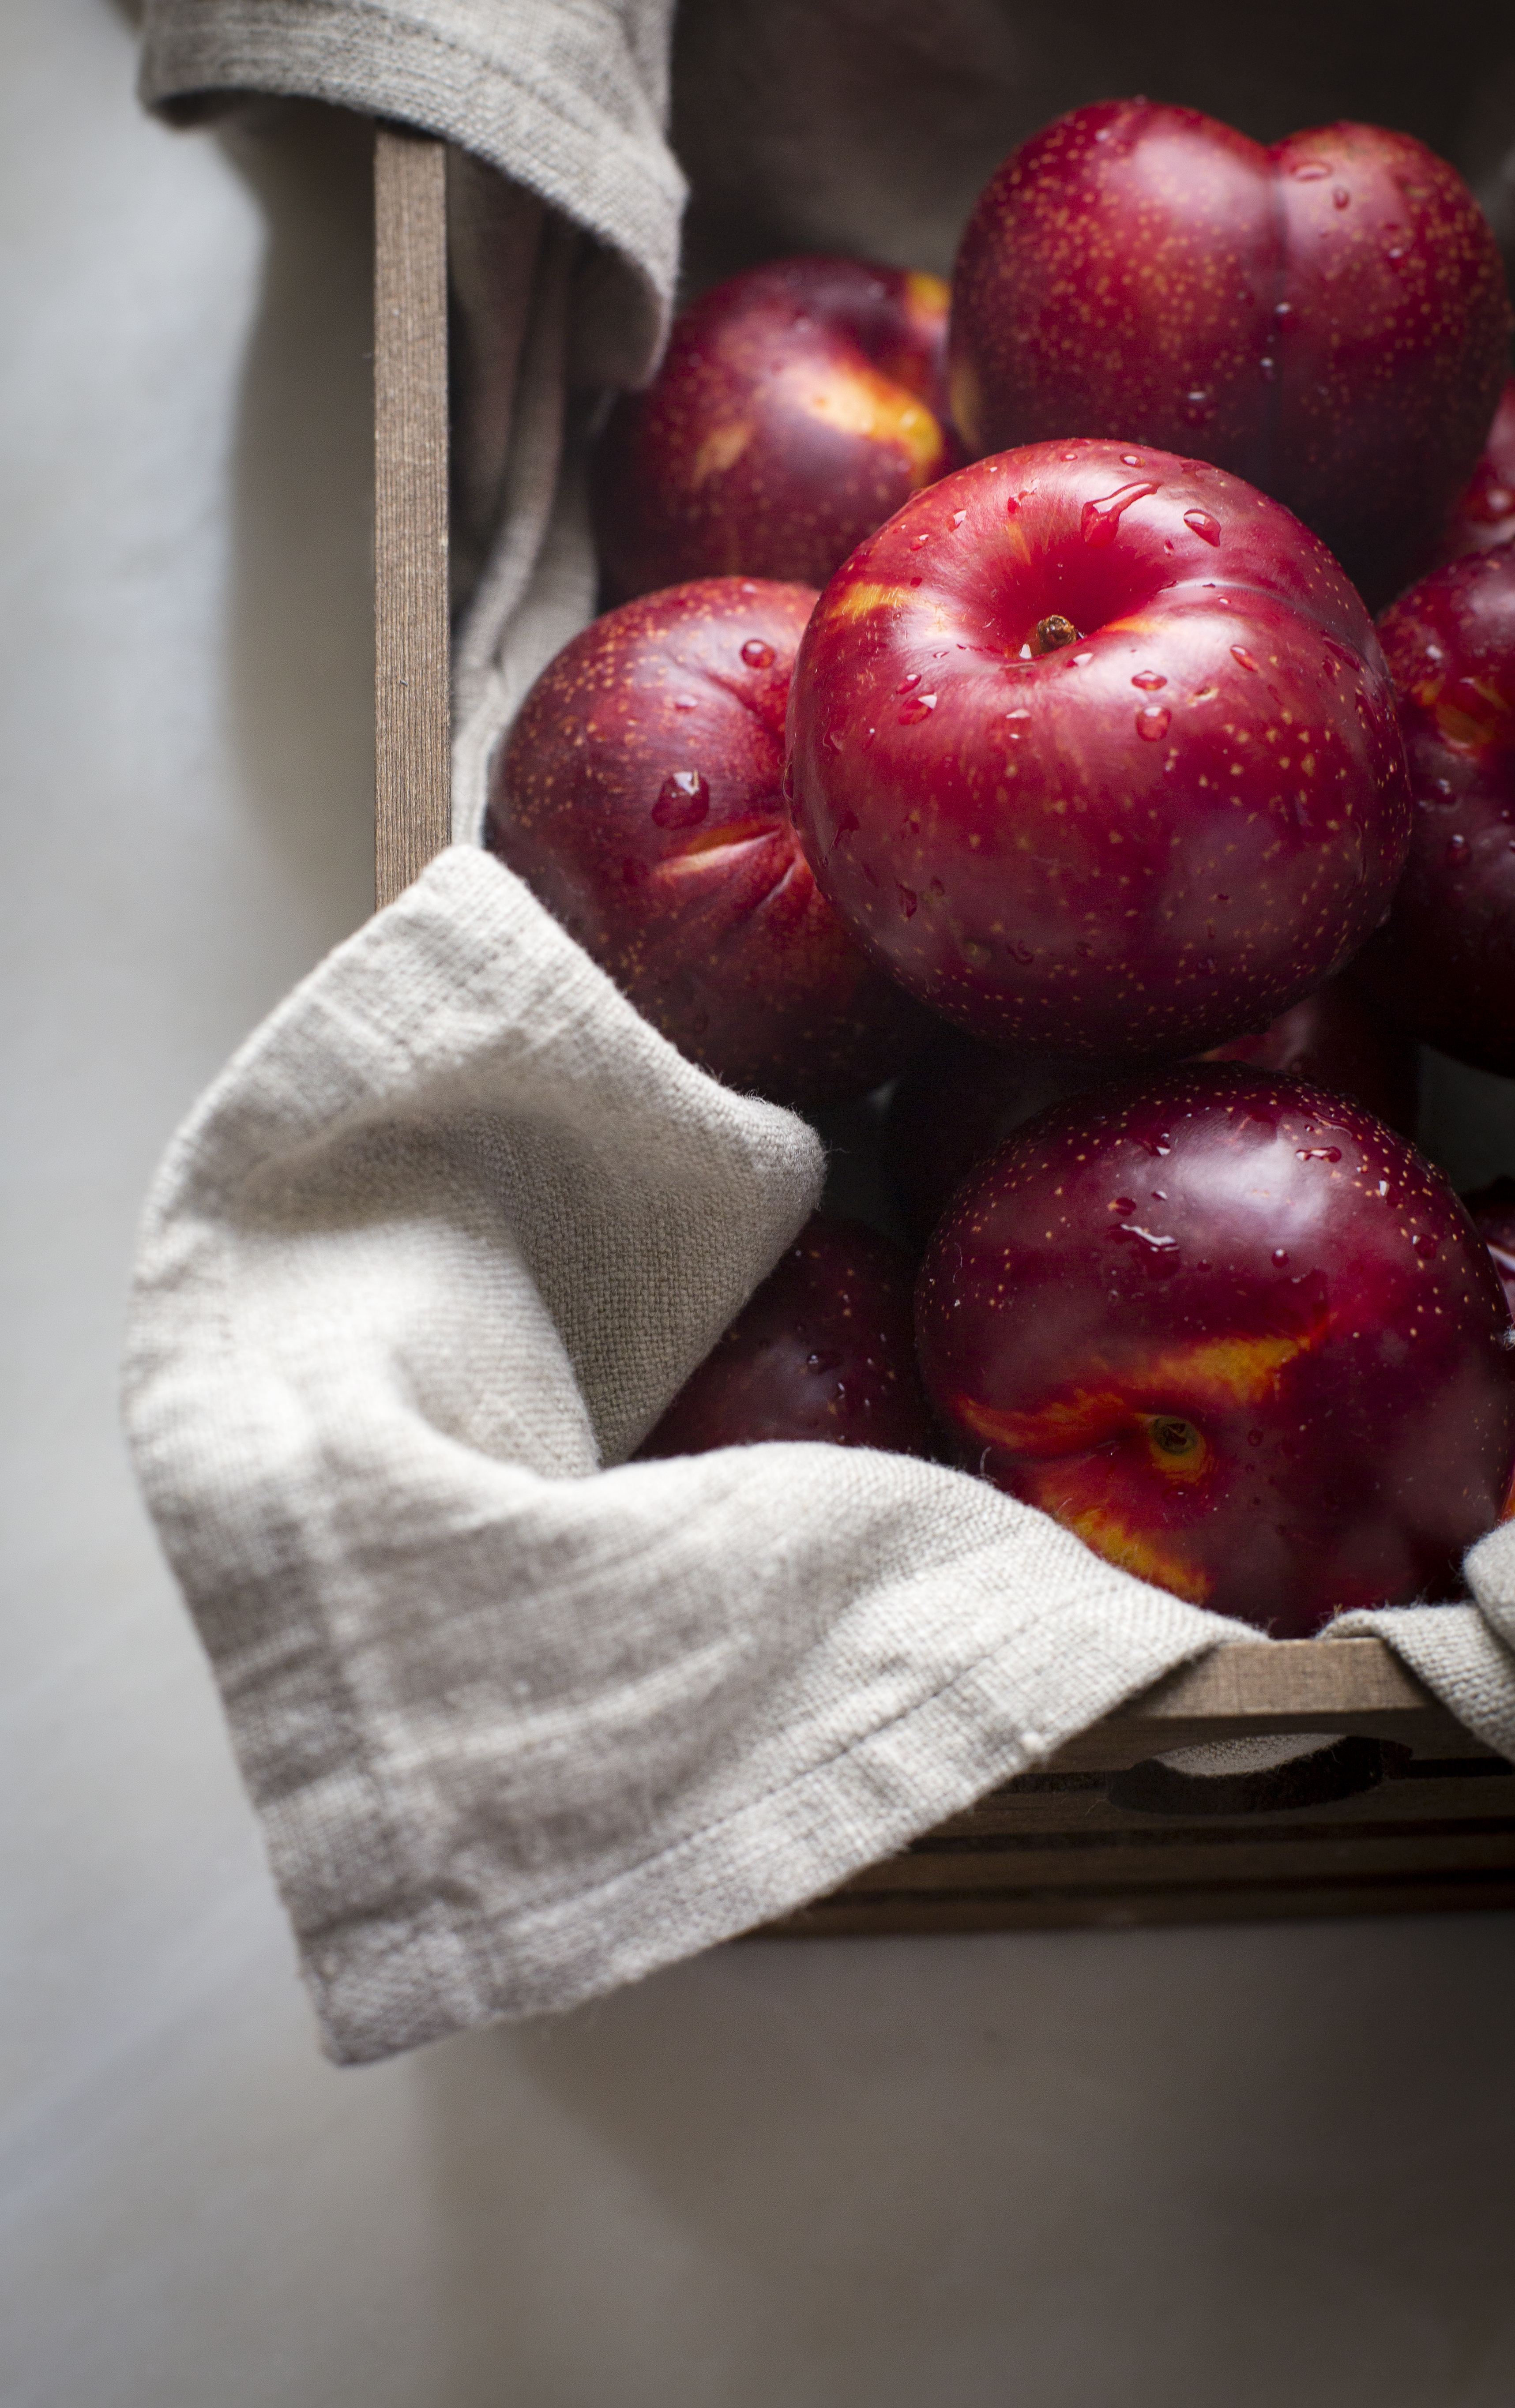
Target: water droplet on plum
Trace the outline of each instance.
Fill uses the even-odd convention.
[[[1257,663],[1245,649],[1237,644],[1230,648],[1232,657],[1247,671],[1253,674],[1258,674]]]
[[[1293,164],[1290,172],[1294,180],[1307,181],[1322,180],[1330,174],[1328,163],[1313,159],[1308,159]]]
[[[709,790],[707,779],[699,771],[691,769],[672,773],[665,780],[650,812],[654,824],[663,828],[683,828],[696,825],[706,818],[709,805]]]
[[[1148,741],[1159,741],[1165,736],[1171,724],[1171,712],[1168,708],[1159,705],[1148,705],[1135,716],[1137,735]]]
[[[1470,850],[1467,838],[1460,833],[1455,833],[1448,838],[1445,848],[1444,856],[1447,867],[1456,869],[1465,868],[1470,858]]]
[[[1222,538],[1221,526],[1212,515],[1196,508],[1183,513],[1183,523],[1198,538],[1212,546],[1219,546]]]
[[[916,893],[902,883],[896,882],[896,885],[902,915],[907,920],[913,917],[918,906],[918,896]]]
[[[918,724],[927,719],[936,707],[937,697],[936,694],[912,696],[902,705],[897,715],[899,724]]]
[[[1332,1146],[1308,1148],[1295,1148],[1296,1157],[1303,1162],[1319,1160],[1334,1163],[1339,1162],[1341,1158],[1341,1149]]]
[[[1123,1222],[1108,1230],[1111,1240],[1127,1241],[1138,1245],[1153,1255],[1166,1258],[1169,1268],[1177,1266],[1179,1240],[1168,1234],[1151,1231],[1135,1223]]]
[[[1112,543],[1119,530],[1119,522],[1123,511],[1159,489],[1149,481],[1133,483],[1100,500],[1092,500],[1084,505],[1080,516],[1080,533],[1083,542],[1092,548],[1104,548]]]
[[[1287,1251],[1281,1248],[1277,1248],[1272,1251],[1271,1258],[1272,1264],[1278,1268],[1287,1267],[1290,1259]]]
[[[1412,1249],[1424,1259],[1429,1261],[1435,1258],[1438,1250],[1438,1241],[1435,1236],[1428,1233],[1421,1233],[1412,1240]]]
[[[749,638],[741,647],[741,658],[748,666],[756,669],[764,669],[772,666],[775,658],[775,649],[761,638]]]
[[[902,695],[912,692],[922,683],[921,673],[911,673],[904,678],[895,689],[896,694]]]
[[[1338,185],[1334,188],[1332,196],[1334,205],[1338,210],[1346,208],[1350,205],[1351,194],[1346,187]]]
[[[1133,676],[1130,681],[1134,687],[1145,692],[1154,692],[1165,686],[1167,682],[1166,675],[1149,669],[1138,672]]]

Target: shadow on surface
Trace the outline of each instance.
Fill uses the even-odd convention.
[[[374,738],[373,636],[372,128],[365,119],[306,104],[269,104],[223,125],[215,137],[259,201],[268,231],[261,293],[243,371],[235,438],[229,655],[233,731],[247,796],[291,886],[291,908],[309,921],[311,958],[356,924],[372,907]]]
[[[535,2408],[613,2399],[619,2408],[981,2408],[1011,2399],[1042,2408],[1275,2408],[1285,2398],[1340,2408],[1498,2408],[1514,2332],[1504,2267],[1515,2208],[1515,2103],[1501,2003],[1515,1968],[1515,1916],[963,1941],[768,1944],[722,1950],[560,2021],[484,2033],[432,2052],[415,2069],[435,2146],[458,2408],[493,2402],[490,2371],[508,2361]]]

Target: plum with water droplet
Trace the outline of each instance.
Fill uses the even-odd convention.
[[[1263,1027],[1346,964],[1387,910],[1409,841],[1411,808],[1391,685],[1367,612],[1324,546],[1279,505],[1224,471],[1154,450],[1128,458],[1128,446],[1083,439],[1026,447],[973,464],[917,495],[843,565],[824,590],[802,640],[789,707],[793,819],[819,882],[873,959],[935,1011],[986,1041],[1112,1064],[1182,1057]],[[1217,545],[1192,525],[1199,505],[1222,536]]]
[[[1338,1610],[1456,1596],[1463,1553],[1500,1517],[1515,1463],[1515,1359],[1508,1311],[1489,1253],[1448,1182],[1408,1141],[1349,1100],[1230,1065],[1203,1064],[1070,1098],[1041,1112],[960,1187],[929,1245],[917,1285],[917,1340],[928,1393],[965,1465],[1061,1521],[1109,1561],[1184,1598],[1291,1636],[1306,1636]]]
[[[953,1030],[943,1030],[894,1085],[884,1125],[884,1157],[908,1231],[923,1245],[959,1181],[999,1144],[1046,1106],[1105,1082],[1112,1075],[1108,1067],[994,1047]],[[1359,1102],[1407,1138],[1414,1136],[1418,1103],[1418,1059],[1415,1045],[1366,1002],[1349,974],[1327,982],[1265,1029],[1215,1049],[1209,1058],[1237,1061],[1257,1071],[1285,1075]]]
[[[637,1453],[644,1458],[700,1453],[722,1446],[773,1440],[816,1440],[934,1457],[940,1442],[914,1356],[910,1267],[897,1246],[860,1222],[814,1216],[711,1352],[688,1380]]]
[[[953,276],[949,378],[954,419],[972,453],[1081,432],[1197,453],[1274,494],[1322,537],[1378,609],[1427,555],[1479,459],[1508,366],[1510,310],[1494,233],[1457,171],[1408,135],[1345,122],[1291,136],[1269,149],[1191,108],[1132,100],[1100,102],[1056,120],[1009,155],[979,195],[963,237]]]
[[[649,389],[618,401],[597,447],[592,480],[595,535],[608,590],[618,600],[707,575],[742,574],[818,584],[913,492],[945,472],[954,456],[945,421],[945,351],[949,288],[936,277],[840,257],[816,255],[778,260],[736,275],[701,296],[676,319],[663,364]]]
[[[523,879],[654,1025],[690,1058],[728,1083],[785,1103],[819,1104],[863,1093],[897,1071],[925,1039],[927,1018],[864,956],[820,890],[796,839],[782,790],[785,710],[794,651],[815,596],[806,586],[733,579],[699,580],[625,604],[587,627],[550,662],[527,698],[492,774],[485,836],[488,846]]]
[[[1388,918],[1360,956],[1360,976],[1376,1004],[1408,1033],[1465,1063],[1507,1076],[1515,1075],[1515,543],[1463,558],[1423,579],[1381,616],[1379,631],[1397,697],[1414,797],[1414,831],[1409,856]]]

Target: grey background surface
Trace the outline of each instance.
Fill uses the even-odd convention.
[[[729,1949],[557,2025],[488,2033],[357,2075],[322,2065],[204,1668],[130,1485],[114,1420],[115,1359],[135,1210],[159,1149],[194,1092],[264,1009],[369,907],[371,771],[367,227],[363,147],[299,122],[261,138],[174,137],[136,112],[130,29],[102,0],[10,0],[4,83],[0,725],[5,790],[6,1598],[0,1727],[5,2101],[0,2106],[0,2397],[8,2408],[1508,2408],[1515,2354],[1515,2087],[1508,2042],[1515,1917]]]

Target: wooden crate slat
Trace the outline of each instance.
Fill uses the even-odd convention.
[[[1098,1785],[1074,1796],[999,1793],[983,1805],[942,1824],[914,1846],[921,1849],[993,1849],[1001,1840],[1039,1833],[1067,1833],[1094,1837],[1105,1832],[1177,1828],[1179,1817],[1143,1817],[1108,1802]],[[1494,1791],[1481,1780],[1450,1771],[1431,1782],[1387,1779],[1379,1787],[1333,1802],[1328,1810],[1310,1805],[1285,1809],[1267,1817],[1269,1825],[1302,1818],[1320,1824],[1328,1812],[1331,1823],[1343,1828],[1389,1823],[1408,1825],[1489,1820],[1491,1815],[1507,1816],[1515,1828],[1515,1776],[1494,1758],[1494,1767],[1508,1782],[1508,1807],[1503,1806],[1504,1790]],[[1182,1827],[1218,1831],[1258,1828],[1258,1814],[1244,1811],[1186,1820]]]
[[[450,838],[450,734],[445,143],[379,124],[375,142],[376,681],[376,903],[380,908],[395,897]]]
[[[1488,1754],[1399,1662],[1381,1640],[1365,1638],[1333,1641],[1303,1641],[1221,1647],[1193,1666],[1183,1668],[1060,1749],[1048,1762],[1050,1770],[1116,1770],[1179,1748],[1222,1740],[1289,1732],[1341,1731],[1390,1740],[1424,1754],[1451,1756]]]
[[[1144,1888],[1112,1889],[1077,1879],[1061,1890],[1000,1889],[961,1896],[881,1894],[872,1899],[845,1892],[763,1928],[751,1939],[931,1937],[998,1931],[1154,1927],[1223,1922],[1515,1909],[1515,1871],[1480,1871],[1428,1877],[1385,1870],[1376,1877],[1302,1879],[1297,1870],[1249,1882],[1179,1885],[1165,1877]]]
[[[1066,1887],[1072,1867],[1096,1887],[1142,1887],[1160,1881],[1200,1886],[1240,1880],[1415,1873],[1503,1871],[1515,1881],[1515,1819],[1488,1827],[1467,1821],[1425,1827],[1359,1827],[1347,1832],[1321,1824],[1259,1832],[1189,1824],[1160,1827],[1150,1833],[1107,1832],[1094,1839],[1074,1834],[1026,1834],[982,1853],[903,1855],[868,1870],[847,1884],[847,1895],[963,1894],[1008,1887],[1026,1891]]]

